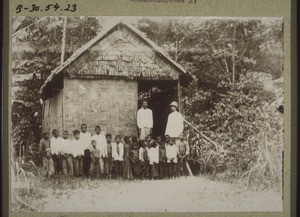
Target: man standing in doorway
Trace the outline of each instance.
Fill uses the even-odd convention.
[[[141,109],[138,110],[137,115],[137,123],[138,127],[139,135],[140,140],[144,140],[146,137],[147,136],[152,133],[153,123],[153,115],[152,110],[148,108],[148,102],[145,98],[142,102],[142,106]]]
[[[168,117],[167,124],[165,132],[165,135],[168,135],[173,138],[179,138],[180,134],[183,132],[184,126],[183,121],[184,123],[184,119],[182,115],[182,114],[177,111],[178,109],[178,103],[174,101],[170,104],[171,112]]]

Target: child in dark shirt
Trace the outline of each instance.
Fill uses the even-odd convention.
[[[95,177],[99,178],[100,174],[100,150],[96,147],[97,143],[95,140],[92,140],[91,145],[92,143],[92,148],[90,152],[91,161],[90,165],[90,169],[89,171],[90,177],[94,178]]]
[[[112,138],[111,134],[107,134],[106,136],[107,144],[107,158],[104,159],[105,163],[104,166],[105,164],[105,173],[107,177],[107,178],[111,179],[113,171],[113,166],[112,149]]]
[[[141,170],[141,174],[140,178],[143,179],[148,179],[150,174],[149,173],[149,166],[148,149],[148,141],[146,140],[141,140],[140,143],[141,143],[141,147],[139,149],[139,159]]]
[[[159,178],[162,179],[166,178],[168,175],[167,161],[166,152],[166,145],[164,141],[163,141],[161,136],[158,136],[157,138],[157,142],[159,146],[159,162],[158,166]]]
[[[136,179],[139,178],[141,171],[140,165],[139,162],[139,143],[137,139],[137,137],[133,137],[132,140],[133,142],[131,151],[130,155],[132,168],[133,177]]]

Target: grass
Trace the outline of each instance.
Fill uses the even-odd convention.
[[[66,178],[61,176],[50,179],[46,179],[39,177],[31,193],[24,191],[18,190],[14,193],[19,195],[23,202],[34,208],[32,209],[25,205],[15,202],[12,206],[13,211],[22,212],[34,211],[51,212],[55,211],[70,212],[102,212],[125,211],[129,212],[136,211],[176,212],[189,211],[197,212],[226,211],[280,211],[282,207],[282,202],[280,193],[272,190],[256,191],[251,191],[245,188],[231,184],[218,181],[213,181],[205,177],[192,177],[167,180],[136,180],[131,181],[121,180],[91,180],[79,178]]]

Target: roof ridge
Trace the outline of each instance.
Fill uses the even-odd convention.
[[[101,29],[97,36],[96,36],[92,39],[76,50],[73,53],[70,57],[59,66],[52,71],[45,81],[45,82],[40,89],[39,93],[42,93],[44,89],[51,80],[65,68],[70,64],[82,54],[105,36],[110,31],[115,27],[120,24],[125,26],[136,34],[145,42],[150,46],[157,52],[159,53],[172,64],[178,69],[184,73],[186,73],[185,69],[179,64],[173,60],[171,58],[167,53],[154,42],[148,38],[146,34],[134,26],[127,22],[121,21],[112,21],[112,22]]]

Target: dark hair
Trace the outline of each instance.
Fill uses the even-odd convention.
[[[98,125],[94,128],[97,129],[95,128],[100,128],[100,129],[102,128]]]
[[[74,130],[73,133],[74,137],[76,134],[80,134],[79,130]]]
[[[110,134],[106,134],[106,138],[109,137],[111,138],[113,136]]]
[[[157,145],[157,144],[156,140],[151,140],[150,143],[150,147],[156,147]]]
[[[68,131],[66,130],[64,130],[63,133],[67,133],[68,135]]]
[[[59,131],[57,129],[53,129],[52,132],[53,135],[56,131]]]
[[[145,99],[145,98],[141,100],[142,104],[144,102],[146,102],[148,103],[148,99]]]
[[[139,140],[139,146],[142,147],[144,143],[144,140]]]
[[[120,135],[116,135],[115,138],[115,139],[120,138],[122,137]]]
[[[124,139],[125,143],[128,143],[130,138],[130,136],[125,136]]]
[[[132,141],[134,142],[138,142],[138,137],[136,136],[132,136]]]
[[[165,135],[165,138],[168,138],[166,137],[170,138],[170,136],[169,135]]]
[[[83,123],[82,122],[81,127],[84,126],[88,127],[87,126],[87,124]]]

